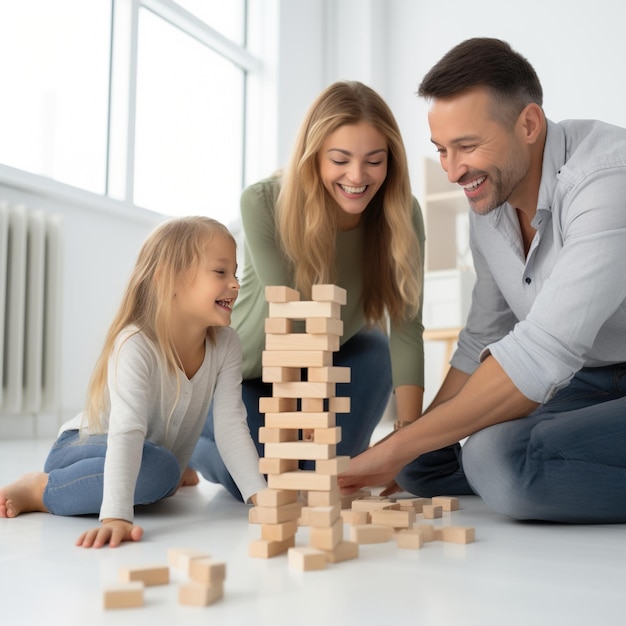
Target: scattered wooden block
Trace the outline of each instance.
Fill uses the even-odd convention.
[[[207,606],[215,602],[223,597],[223,583],[219,583],[208,585],[192,581],[191,582],[181,583],[178,589],[178,601],[180,605],[199,606]]]
[[[197,558],[208,558],[211,556],[205,552],[193,549],[179,548],[171,548],[167,551],[168,561],[169,565],[174,568],[180,570],[186,574],[188,574],[191,561]]]
[[[422,514],[425,519],[433,519],[442,517],[442,506],[424,505],[422,509]]]
[[[396,541],[399,548],[412,549],[420,549],[424,543],[423,533],[418,530],[410,528],[412,529],[401,529],[396,535]]]
[[[385,509],[400,510],[400,507],[394,502],[388,499],[379,500],[357,499],[352,502],[351,505],[352,510],[357,511],[365,511],[370,512],[381,509]]]
[[[418,524],[413,527],[413,530],[421,533],[425,542],[429,542],[435,540],[435,527],[431,524]]]
[[[382,524],[390,526],[393,528],[411,528],[415,520],[416,514],[413,509],[396,510],[390,509],[379,509],[370,511],[371,523],[376,524]]]
[[[106,610],[110,609],[129,608],[143,606],[144,602],[144,584],[141,580],[133,581],[110,585],[103,589],[103,608]]]
[[[402,509],[407,508],[413,508],[416,513],[422,513],[423,505],[431,504],[430,499],[424,498],[397,498],[395,501]]]
[[[297,290],[284,286],[265,286],[265,300],[268,302],[281,303],[295,301],[300,301],[300,294]]]
[[[354,525],[349,527],[350,540],[359,544],[383,543],[391,540],[393,536],[393,530],[390,526],[369,524],[367,525]]]
[[[288,549],[288,559],[289,565],[295,569],[302,571],[308,571],[326,569],[327,560],[326,553],[320,550],[310,547],[293,547]]]
[[[465,544],[471,543],[475,541],[475,530],[473,527],[451,526],[442,527],[442,539],[446,542]]]
[[[222,561],[216,561],[210,558],[193,559],[190,565],[189,575],[192,581],[208,585],[212,585],[216,583],[220,583],[224,581],[226,577],[226,563]]]
[[[347,509],[351,508],[352,503],[367,496],[371,495],[371,492],[367,490],[358,490],[349,494],[345,494],[341,495],[342,509]]]
[[[441,506],[443,511],[449,512],[459,510],[459,499],[455,497],[439,496],[432,498],[432,506]]]
[[[170,571],[168,566],[162,566],[149,566],[130,568],[121,568],[119,572],[119,582],[142,581],[145,586],[151,586],[168,584],[170,579]]]
[[[289,548],[295,545],[295,537],[290,537],[282,541],[270,541],[263,539],[252,540],[249,545],[249,556],[255,558],[270,558],[287,552]]]

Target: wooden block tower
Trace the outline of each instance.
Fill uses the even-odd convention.
[[[269,305],[269,316],[265,321],[266,344],[262,359],[264,381],[272,383],[273,396],[260,399],[260,412],[265,413],[265,426],[260,429],[259,439],[265,446],[264,457],[260,459],[260,471],[268,476],[268,488],[258,494],[257,506],[250,511],[250,522],[261,524],[261,538],[250,543],[249,552],[252,557],[268,558],[289,551],[289,564],[300,569],[319,569],[325,561],[335,562],[357,557],[359,544],[343,541],[343,521],[340,514],[341,506],[337,475],[348,467],[349,457],[336,457],[336,444],[341,441],[341,428],[336,426],[336,414],[350,412],[350,398],[335,396],[336,383],[350,382],[350,368],[333,366],[333,352],[338,350],[343,328],[339,308],[346,303],[346,291],[334,285],[313,285],[311,301],[301,301],[299,293],[287,287],[267,286],[265,295]],[[306,520],[310,528],[308,548],[295,548],[295,537],[303,510],[298,492],[307,493]],[[314,461],[315,470],[299,469],[299,461]],[[295,324],[304,322],[304,332],[296,332]]]

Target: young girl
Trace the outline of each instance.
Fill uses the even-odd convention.
[[[100,514],[101,527],[82,533],[76,544],[85,547],[116,546],[126,540],[139,541],[144,531],[133,523],[133,505],[153,503],[173,494],[179,485],[204,424],[209,406],[213,405],[215,437],[222,458],[237,485],[240,497],[246,502],[267,484],[258,470],[258,455],[250,434],[241,395],[241,346],[236,332],[230,328],[232,306],[238,295],[235,242],[229,231],[217,221],[204,217],[187,217],[168,221],[156,228],[144,244],[90,381],[85,411],[63,426],[41,473],[27,475],[0,490],[0,517],[13,517],[32,510],[61,515]]]
[[[340,310],[344,326],[341,349],[334,356],[334,365],[351,367],[351,383],[337,384],[337,395],[351,397],[351,414],[337,414],[337,424],[343,432],[336,454],[354,456],[365,450],[394,390],[399,428],[421,416],[424,379],[423,328],[421,318],[424,228],[420,207],[411,192],[405,148],[394,115],[379,94],[360,82],[341,81],[330,85],[314,101],[306,114],[285,171],[245,188],[241,198],[241,215],[245,241],[241,295],[233,313],[233,323],[243,344],[243,397],[247,408],[250,430],[261,454],[264,446],[256,438],[264,419],[258,410],[260,396],[272,396],[271,384],[262,382],[262,355],[265,340],[263,322],[268,313],[263,291],[266,285],[285,285],[296,288],[306,301],[314,283],[333,283],[347,289],[347,304]],[[204,476],[212,476],[227,486],[233,482],[214,450],[211,415],[190,464]]]

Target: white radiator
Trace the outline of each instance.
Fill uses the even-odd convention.
[[[61,272],[61,236],[60,219],[42,211],[29,210],[22,205],[14,205],[0,201],[0,345],[2,349],[2,360],[0,364],[0,414],[38,414],[58,409],[59,401],[60,372]]]

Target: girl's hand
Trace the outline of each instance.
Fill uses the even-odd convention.
[[[124,541],[139,541],[143,535],[143,529],[125,520],[119,519],[105,519],[99,528],[89,530],[83,533],[78,539],[75,545],[87,548],[91,547],[100,548],[107,544],[113,548],[118,546]]]

